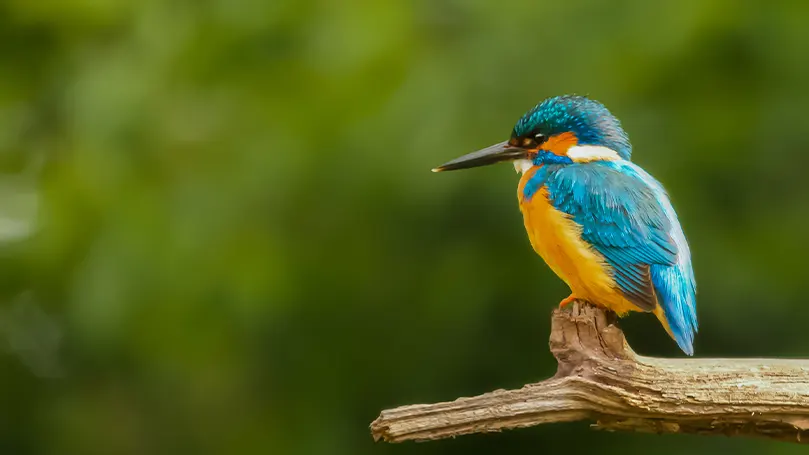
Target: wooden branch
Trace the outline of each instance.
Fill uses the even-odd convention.
[[[427,405],[411,405],[383,411],[370,427],[374,439],[390,442],[439,439],[473,433],[498,431],[547,423],[592,420],[598,429],[666,433],[718,434],[732,436],[756,436],[801,443],[809,442],[809,361],[768,359],[664,359],[639,356],[627,345],[623,333],[615,324],[614,315],[582,302],[574,302],[569,310],[556,310],[553,315],[550,348],[558,362],[558,371],[553,378],[515,390],[498,390],[474,397]]]

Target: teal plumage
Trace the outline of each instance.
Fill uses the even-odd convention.
[[[612,115],[602,103],[585,97],[570,95],[564,95],[546,99],[524,114],[516,124],[512,132],[512,136],[520,137],[527,136],[540,131],[547,136],[568,132],[576,134],[579,145],[603,145],[614,150],[625,160],[631,159],[632,147],[618,119]]]

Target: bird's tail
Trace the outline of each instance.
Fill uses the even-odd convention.
[[[693,340],[698,328],[696,313],[696,291],[694,275],[689,263],[679,263],[672,266],[653,265],[650,270],[652,281],[657,297],[658,305],[654,312],[669,334],[687,355],[693,355]]]

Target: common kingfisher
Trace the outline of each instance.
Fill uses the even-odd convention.
[[[607,308],[622,317],[631,311],[653,312],[684,353],[693,356],[693,340],[698,328],[696,313],[696,286],[689,247],[675,211],[662,185],[649,174],[631,161],[631,144],[618,119],[602,104],[586,97],[566,95],[546,99],[523,115],[514,126],[509,140],[463,156],[435,168],[434,172],[463,169],[503,162],[512,162],[516,171],[521,174],[517,196],[531,245],[547,264],[570,287],[571,295],[561,301],[560,308],[578,299]]]

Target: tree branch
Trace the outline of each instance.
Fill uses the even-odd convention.
[[[498,390],[474,397],[433,404],[404,406],[383,411],[371,425],[373,438],[390,442],[439,439],[473,433],[498,431],[547,423],[592,420],[595,428],[661,433],[682,433],[756,436],[801,443],[809,441],[809,361],[768,359],[664,359],[639,356],[627,345],[623,333],[615,324],[614,315],[582,302],[573,302],[569,311],[556,310],[553,315],[550,348],[558,362],[558,370],[553,378],[515,390]]]

